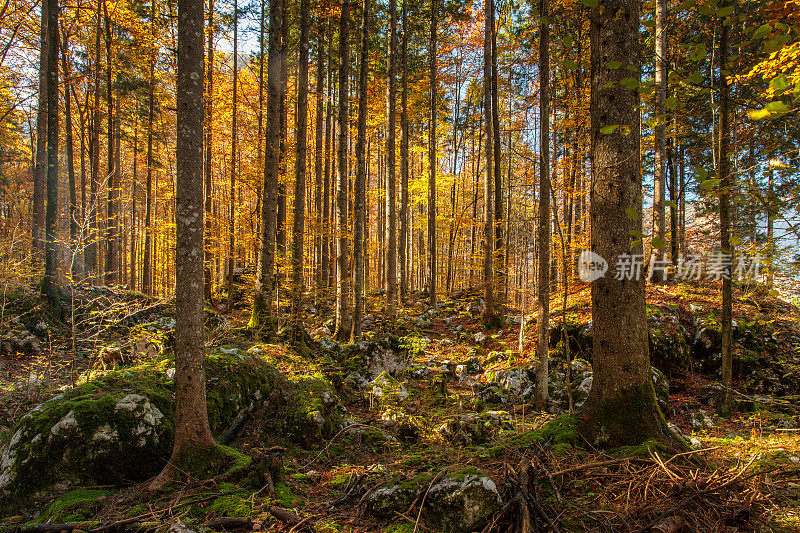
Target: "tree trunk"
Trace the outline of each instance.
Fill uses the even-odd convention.
[[[307,139],[308,91],[309,35],[309,0],[301,0],[300,7],[300,29],[297,108],[296,127],[296,148],[294,206],[292,245],[292,334],[296,342],[302,339],[303,252],[305,224],[306,164]]]
[[[494,172],[493,165],[494,161],[493,144],[494,139],[492,113],[492,70],[491,66],[492,58],[492,4],[494,0],[485,0],[484,47],[484,63],[483,67],[484,81],[484,99],[483,97],[485,132],[484,140],[485,146],[484,193],[484,242],[483,273],[484,307],[482,315],[482,320],[485,325],[491,325],[495,320],[494,299],[493,264],[493,247],[495,240],[493,228],[493,188]]]
[[[401,54],[401,129],[400,162],[401,189],[400,210],[399,216],[400,222],[398,245],[398,259],[400,266],[400,296],[403,301],[408,293],[407,249],[409,238],[409,195],[408,191],[409,169],[409,135],[408,112],[408,76],[407,72],[408,46],[407,1],[404,0],[402,6],[402,31]]]
[[[388,37],[387,64],[388,77],[386,98],[387,112],[387,126],[386,147],[387,169],[386,192],[386,236],[387,250],[386,273],[386,306],[385,310],[386,318],[389,324],[394,324],[395,318],[397,261],[396,222],[395,150],[396,144],[396,45],[397,23],[397,0],[389,0],[388,5],[389,32]]]
[[[43,287],[43,292],[56,316],[61,315],[60,291],[58,285],[58,255],[56,235],[58,216],[58,145],[59,141],[58,90],[58,53],[59,31],[58,27],[59,11],[58,0],[47,0],[46,16],[47,40],[46,86],[47,126],[47,165],[45,233],[45,273]]]
[[[152,176],[154,168],[153,141],[154,103],[155,80],[154,71],[157,50],[154,45],[151,54],[149,69],[148,94],[148,109],[147,158],[147,164],[145,190],[145,241],[143,253],[142,276],[142,292],[149,295],[152,290],[151,258],[152,248],[152,213],[153,209]],[[156,30],[156,0],[151,0],[150,22],[151,30],[151,38],[155,40]]]
[[[114,121],[113,74],[112,36],[111,19],[108,12],[107,0],[103,0],[103,5],[105,24],[106,66],[107,128],[107,214],[106,225],[104,279],[106,286],[118,282],[118,250],[117,241],[118,233],[117,229],[118,219],[118,194],[117,169],[115,164]]]
[[[178,68],[177,77],[176,216],[175,291],[176,295],[175,376],[175,427],[173,448],[170,461],[151,486],[159,486],[188,466],[197,468],[197,454],[215,446],[207,417],[203,319],[203,228],[204,224],[203,123],[204,108],[203,103],[203,29],[204,23],[203,0],[178,0]]]
[[[46,184],[48,168],[47,153],[47,126],[48,122],[47,111],[48,45],[48,31],[47,27],[49,2],[45,0],[42,4],[41,13],[40,36],[39,75],[38,100],[36,126],[36,150],[34,161],[32,221],[32,234],[34,246],[40,250],[42,246],[42,234],[45,230],[45,210]]]
[[[70,67],[68,57],[68,35],[65,27],[61,44],[61,52],[62,70],[64,78],[65,137],[68,177],[69,207],[69,219],[70,253],[76,255],[71,260],[72,266],[71,270],[73,274],[77,273],[77,255],[78,251],[76,247],[77,229],[78,218],[75,175],[72,117],[70,95]]]
[[[428,286],[431,307],[436,307],[436,292],[437,288],[436,281],[437,262],[436,251],[436,184],[437,162],[436,152],[437,144],[436,132],[437,112],[437,88],[438,84],[437,73],[437,0],[430,0],[430,31],[429,54],[429,88],[430,106],[428,130],[429,140],[428,154],[429,164],[428,191]]]
[[[360,49],[360,55],[358,101],[358,123],[356,153],[357,161],[356,178],[354,186],[355,192],[355,197],[353,219],[353,236],[354,240],[353,253],[354,283],[353,287],[354,299],[352,326],[350,342],[354,343],[360,341],[361,337],[362,307],[362,295],[364,280],[364,267],[363,244],[365,205],[366,167],[366,132],[368,87],[367,82],[369,62],[369,0],[364,0],[362,11],[362,29]],[[392,76],[393,59],[390,59],[390,76]],[[390,27],[394,24],[393,17],[390,12]],[[390,11],[396,0],[390,0]],[[393,39],[390,34],[390,55]],[[387,313],[389,305],[389,299],[387,290]]]
[[[719,52],[718,56],[720,74],[718,78],[719,108],[719,154],[720,220],[721,254],[729,259],[733,259],[734,250],[730,237],[731,228],[730,199],[733,182],[730,166],[729,139],[729,95],[728,76],[724,73],[727,68],[728,44],[728,27],[721,18],[720,23]],[[722,384],[724,388],[723,398],[720,414],[727,417],[731,415],[732,397],[731,391],[733,368],[732,345],[732,284],[730,266],[722,278],[721,346],[722,352]],[[728,5],[727,0],[722,0],[721,9]]]
[[[492,108],[491,112],[493,140],[492,145],[494,159],[493,164],[494,201],[493,206],[495,240],[493,257],[494,261],[494,271],[496,275],[497,290],[495,296],[504,294],[504,289],[506,281],[503,267],[505,251],[503,241],[502,223],[503,219],[502,182],[501,167],[501,149],[499,119],[499,104],[497,60],[495,2],[492,0],[490,14],[491,46],[491,96]]]
[[[94,280],[99,280],[99,232],[97,215],[99,208],[98,188],[99,184],[99,140],[100,118],[100,49],[101,27],[101,10],[102,0],[97,0],[96,11],[96,19],[93,70],[93,100],[91,124],[90,153],[91,163],[89,220],[90,230],[86,252],[86,269],[95,276]]]
[[[666,122],[664,102],[667,96],[667,80],[666,35],[666,0],[655,0],[655,59],[656,63],[655,76],[655,113],[657,122],[654,131],[655,156],[654,165],[653,231],[651,236],[654,240],[653,249],[650,259],[650,265],[653,283],[661,283],[666,281],[666,271],[662,270],[663,263],[657,266],[656,261],[663,261],[666,241],[665,210],[666,140]]]
[[[323,182],[322,250],[321,266],[323,275],[323,288],[328,289],[331,285],[331,260],[332,262],[330,231],[331,225],[331,176],[332,142],[333,100],[333,62],[334,58],[333,47],[333,23],[329,18],[327,33],[328,52],[326,69],[327,75],[327,88],[325,130],[325,158]]]
[[[270,7],[267,108],[267,125],[265,133],[265,158],[262,199],[260,245],[256,284],[251,318],[249,324],[249,328],[256,329],[264,327],[274,329],[275,325],[272,307],[275,296],[275,247],[276,225],[277,189],[279,177],[280,93],[282,88],[281,77],[281,28],[284,11],[284,0],[271,0]]]
[[[535,398],[537,407],[541,410],[547,410],[548,396],[549,371],[548,360],[549,336],[550,270],[550,249],[551,245],[550,222],[550,198],[551,194],[550,173],[550,124],[549,120],[550,106],[550,90],[549,49],[550,31],[548,19],[549,7],[549,0],[541,0],[540,17],[541,22],[539,55],[540,101],[539,117],[540,121],[540,143],[539,180],[540,186],[538,220],[538,236],[539,250],[538,279],[537,356],[540,362],[537,372]]]
[[[322,262],[323,250],[323,215],[322,204],[323,184],[324,120],[323,116],[324,112],[325,50],[325,22],[330,20],[326,17],[318,20],[316,81],[315,138],[315,178],[314,197],[315,219],[315,265],[314,278],[315,298],[318,303],[322,300],[323,294],[325,269]]]
[[[234,273],[236,252],[235,243],[236,185],[237,160],[238,114],[238,1],[234,0],[233,33],[233,73],[231,129],[231,161],[229,181],[230,188],[229,193],[228,241],[227,273],[227,310],[232,311],[234,302]]]
[[[349,304],[350,280],[350,274],[348,266],[349,247],[347,222],[348,222],[347,182],[348,172],[348,124],[349,40],[349,13],[350,5],[349,0],[344,0],[342,4],[339,29],[339,55],[340,59],[339,72],[338,125],[338,144],[336,186],[336,232],[337,242],[336,305],[336,325],[334,335],[338,340],[344,340],[350,333]]]
[[[214,69],[214,0],[208,0],[207,49],[206,93],[205,110],[205,156],[204,197],[205,225],[205,239],[204,296],[207,301],[211,301],[214,278],[212,274],[212,266],[214,262],[214,254],[211,241],[212,235],[212,193],[213,175],[212,171],[213,153],[213,91]],[[262,25],[261,29],[263,34],[263,11],[262,14]],[[261,138],[261,131],[259,131],[259,143]],[[155,0],[151,3],[155,6]]]
[[[591,195],[592,251],[612,264],[629,254],[642,254],[641,242],[631,247],[631,232],[641,229],[641,180],[639,152],[640,144],[640,127],[637,89],[621,89],[620,80],[640,71],[639,23],[639,4],[634,0],[604,0],[599,5],[590,9],[591,71],[591,135],[594,182]],[[643,276],[618,279],[609,273],[592,283],[593,354],[594,381],[587,400],[578,416],[580,431],[591,444],[601,446],[639,445],[650,438],[672,443],[674,439],[657,407],[650,371],[647,322],[645,316],[645,291]],[[621,61],[624,68],[609,69],[608,61]],[[618,126],[613,133],[602,133],[610,125]],[[637,217],[625,216],[626,209],[637,212]]]

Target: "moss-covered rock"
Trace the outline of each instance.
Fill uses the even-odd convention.
[[[0,454],[0,488],[8,497],[21,497],[52,486],[65,488],[78,485],[107,484],[146,479],[159,471],[169,458],[174,430],[173,361],[169,355],[122,371],[89,373],[79,385],[43,403],[21,418],[14,427]],[[218,434],[225,430],[239,412],[267,394],[277,383],[277,372],[264,362],[238,353],[217,350],[206,357],[208,415],[211,428]]]

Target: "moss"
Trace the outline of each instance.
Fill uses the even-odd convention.
[[[662,457],[671,455],[674,451],[664,445],[663,443],[656,440],[650,439],[639,445],[627,446],[623,446],[611,449],[606,452],[613,456],[626,457],[632,457],[649,458],[652,451],[653,452],[657,452]]]
[[[196,479],[204,479],[225,473],[231,472],[249,464],[250,458],[233,449],[226,446],[216,444],[212,446],[192,449],[172,459],[177,471]]]
[[[4,446],[4,453],[13,467],[2,472],[10,481],[4,489],[10,493],[6,503],[56,482],[72,485],[111,484],[126,481],[141,481],[157,473],[169,459],[174,429],[174,382],[167,378],[167,369],[174,367],[174,361],[169,353],[158,358],[140,363],[130,368],[106,373],[92,372],[85,375],[77,386],[42,404],[18,421],[12,430],[11,441]],[[232,351],[217,350],[206,357],[207,391],[209,422],[216,435],[226,429],[239,412],[270,392],[278,380],[278,371],[264,361]],[[246,459],[240,454],[229,463],[235,466]],[[127,408],[119,408],[119,402],[127,397]],[[58,436],[51,429],[61,423]]]
[[[385,529],[385,533],[414,533],[415,529],[415,524],[406,522],[405,523],[395,524],[390,525]]]
[[[624,446],[638,446],[648,441],[656,440],[671,448],[678,449],[687,449],[687,444],[669,428],[657,405],[652,381],[648,380],[645,385],[632,385],[619,391],[616,395],[593,402],[591,396],[577,414],[578,430],[591,445],[609,448]]]
[[[42,514],[37,520],[41,522],[63,523],[80,522],[88,519],[92,517],[99,511],[102,506],[102,502],[100,499],[109,495],[112,491],[95,489],[83,489],[68,492],[56,499]]]
[[[209,505],[209,509],[221,516],[232,517],[249,517],[257,515],[256,506],[252,493],[244,490],[217,498]],[[237,489],[233,484],[225,483],[220,485],[219,492],[230,492]]]
[[[276,499],[281,506],[285,508],[292,508],[296,506],[300,499],[287,484],[280,482],[274,484],[275,494]]]

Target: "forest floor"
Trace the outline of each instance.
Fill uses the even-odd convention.
[[[522,323],[519,310],[506,307],[503,327],[487,330],[479,323],[480,297],[466,290],[443,301],[433,310],[415,293],[400,309],[391,337],[381,314],[382,296],[376,293],[368,298],[364,343],[349,347],[330,340],[331,312],[327,306],[309,307],[310,350],[279,339],[255,339],[247,329],[248,303],[243,297],[229,314],[209,311],[207,347],[264,360],[294,384],[310,378],[324,380],[335,398],[328,403],[327,393],[311,387],[306,394],[325,396],[324,419],[314,429],[274,430],[275,395],[244,410],[215,428],[217,437],[226,430],[233,448],[251,457],[275,456],[280,464],[254,485],[230,474],[185,481],[155,495],[133,482],[48,487],[27,501],[14,516],[0,520],[0,530],[156,531],[169,524],[191,529],[283,531],[382,531],[401,532],[459,530],[452,521],[441,527],[426,498],[439,481],[472,476],[491,479],[501,499],[476,531],[800,531],[800,312],[797,307],[755,291],[738,290],[735,299],[735,412],[728,420],[716,415],[720,395],[718,339],[719,288],[708,284],[648,286],[648,320],[651,331],[651,360],[670,383],[661,407],[669,423],[688,440],[691,448],[677,453],[653,442],[645,446],[602,450],[581,439],[569,410],[569,394],[579,405],[591,383],[591,307],[588,286],[579,286],[568,298],[566,315],[554,297],[551,322],[551,405],[548,414],[533,408],[535,316]],[[104,376],[98,360],[101,349],[126,337],[139,318],[171,328],[170,304],[120,290],[93,288],[75,294],[81,305],[74,331],[48,318],[39,299],[27,291],[5,297],[1,322],[7,337],[21,329],[39,339],[37,347],[26,350],[22,338],[0,358],[0,428],[6,448],[22,416],[55,395]],[[415,496],[378,510],[377,495],[413,485]],[[564,333],[568,336],[571,382],[567,387]],[[154,360],[170,351],[168,334]],[[120,360],[121,370],[135,361]],[[309,420],[322,415],[307,410]],[[40,524],[61,523],[50,530]]]

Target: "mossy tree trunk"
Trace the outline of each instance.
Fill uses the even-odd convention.
[[[621,79],[640,71],[639,6],[635,0],[602,0],[590,10],[591,30],[591,141],[594,181],[591,198],[592,250],[613,265],[624,254],[642,254],[641,241],[632,246],[630,232],[640,230],[642,184],[639,157],[640,133],[637,89],[622,88]],[[594,381],[587,400],[578,417],[580,431],[592,445],[611,446],[640,444],[650,439],[670,442],[673,438],[657,405],[650,374],[648,335],[645,313],[645,278],[619,279],[610,272],[592,284],[593,350]],[[614,61],[622,62],[622,68],[611,69],[606,65]],[[632,211],[640,216],[624,216]]]

